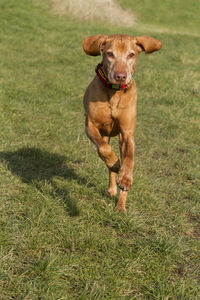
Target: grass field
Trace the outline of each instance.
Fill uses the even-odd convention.
[[[127,0],[119,1],[125,7],[133,11],[138,18],[134,28],[124,28],[98,23],[82,23],[67,16],[59,16],[53,13],[43,1],[11,0],[0,0],[0,122],[1,126],[0,143],[0,300],[17,299],[155,299],[166,300],[170,299],[191,300],[199,299],[200,289],[200,190],[199,150],[200,140],[200,112],[199,108],[200,88],[200,36],[199,32],[200,24],[197,1],[171,1],[133,1]],[[106,194],[108,175],[107,169],[97,155],[94,147],[84,133],[84,116],[82,101],[85,88],[94,75],[94,68],[100,58],[93,58],[85,55],[82,50],[82,39],[87,35],[116,32],[137,35],[151,35],[163,41],[162,51],[149,55],[141,54],[135,76],[139,97],[137,127],[135,136],[136,146],[136,162],[133,187],[128,197],[126,215],[114,213],[115,200],[111,200]],[[117,140],[113,140],[113,146],[117,149]]]

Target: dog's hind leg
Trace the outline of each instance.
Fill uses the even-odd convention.
[[[117,193],[116,175],[116,172],[114,172],[109,169],[109,179],[108,194],[112,197],[114,197]],[[105,137],[104,135],[103,140],[109,144],[110,138],[106,136]]]
[[[129,192],[120,190],[120,192],[118,202],[115,209],[116,212],[120,212],[125,213],[126,211],[126,201],[128,193]]]
[[[124,213],[126,212],[126,202],[128,194],[127,189],[124,189],[125,186],[126,188],[126,184],[124,184],[124,186],[119,185],[120,189],[119,197],[115,210],[116,211]],[[125,155],[127,151],[126,150],[126,145],[123,140],[122,134],[120,134],[119,139],[120,153],[122,166],[124,162],[126,156]],[[132,178],[129,174],[129,176],[127,176],[127,180],[128,182],[127,187],[128,185],[130,180],[130,183]],[[134,151],[134,147],[132,147],[131,150],[132,150],[131,153],[133,157]],[[124,175],[124,179],[126,179],[126,174]],[[123,181],[126,183],[126,180]],[[131,163],[130,164],[131,166]],[[120,175],[119,176],[120,178]]]
[[[111,197],[112,197],[116,196],[117,192],[116,176],[116,173],[109,170],[109,181],[108,192]]]

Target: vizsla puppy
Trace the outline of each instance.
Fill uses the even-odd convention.
[[[118,172],[118,184],[120,191],[118,202],[115,211],[125,212],[127,194],[131,187],[132,183],[132,173],[134,165],[134,132],[136,124],[136,112],[137,96],[136,85],[133,77],[139,52],[150,53],[159,50],[162,45],[160,41],[148,36],[133,37],[128,35],[98,35],[88,37],[83,40],[83,48],[86,54],[93,56],[102,55],[102,62],[96,67],[96,75],[86,90],[84,97],[84,105],[86,118],[85,123],[86,129],[86,133],[92,142],[96,145],[99,156],[105,163],[109,170],[109,183],[108,192],[112,198],[117,194],[116,175]],[[110,137],[116,136],[119,135],[119,142],[121,162],[109,144]]]

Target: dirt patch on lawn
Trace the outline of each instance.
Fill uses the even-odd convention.
[[[80,20],[84,20],[99,21],[105,22],[120,26],[125,26],[129,27],[133,26],[135,22],[135,18],[132,13],[128,11],[123,9],[120,5],[113,0],[55,0],[50,0],[50,7],[58,14],[66,15],[65,14],[71,15]]]

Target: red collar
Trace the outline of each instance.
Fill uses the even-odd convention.
[[[104,70],[103,69],[103,64],[101,63],[100,65],[99,63],[95,69],[95,71],[100,80],[102,81],[107,88],[118,90],[124,90],[128,89],[128,88],[130,84],[115,84],[109,83],[109,81],[107,75],[106,75]],[[134,71],[133,69],[132,78],[134,77]]]

